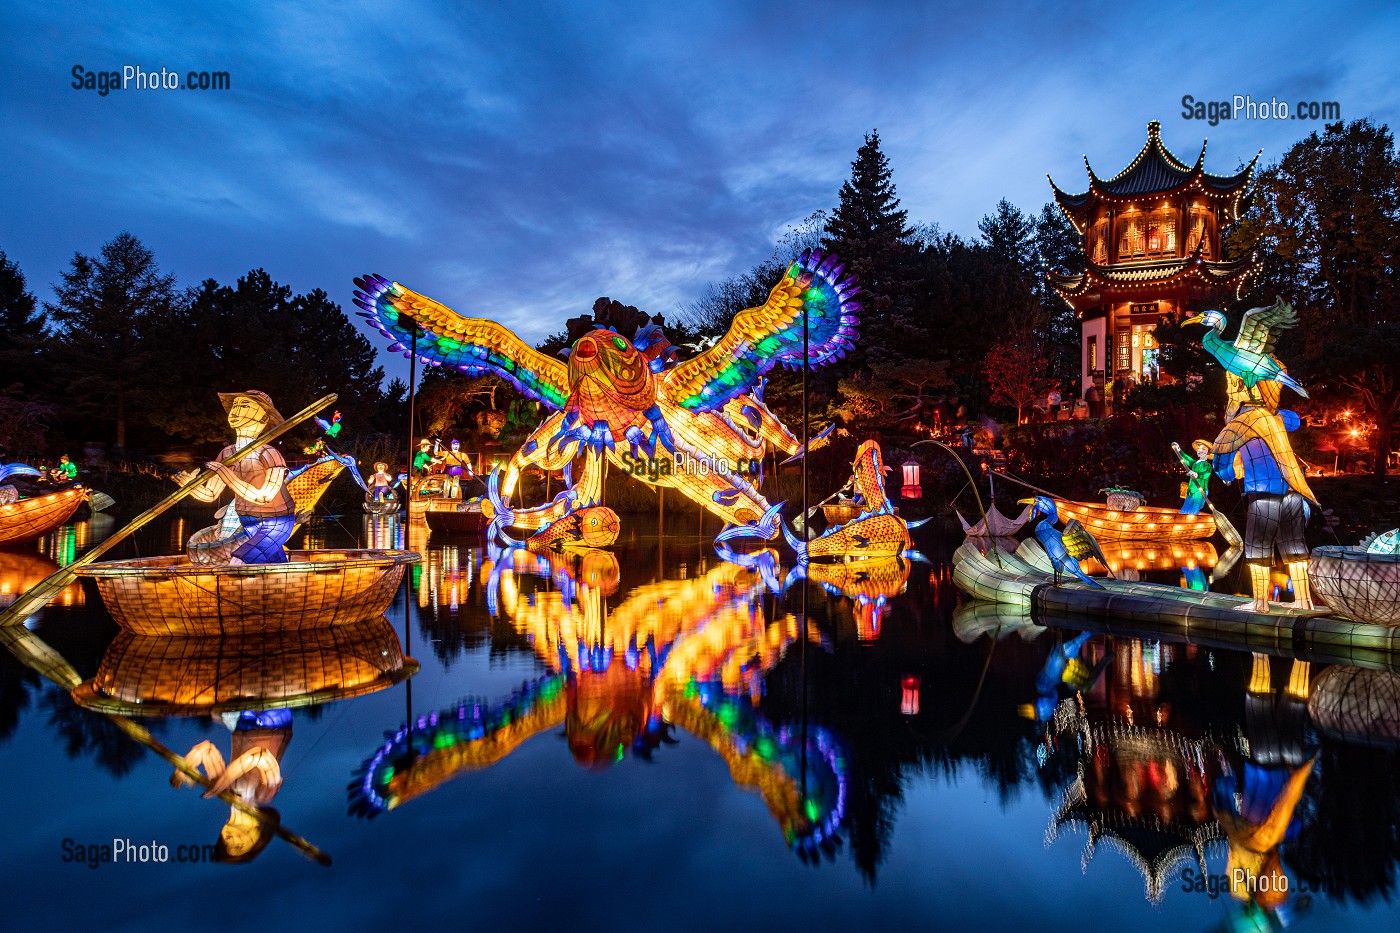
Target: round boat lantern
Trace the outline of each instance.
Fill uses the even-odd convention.
[[[901,699],[901,714],[908,716],[918,715],[920,711],[920,697],[921,679],[916,676],[906,676],[901,679],[902,694]]]
[[[902,466],[902,481],[901,496],[906,499],[916,499],[922,497],[922,491],[920,483],[920,466],[916,461],[909,459]]]

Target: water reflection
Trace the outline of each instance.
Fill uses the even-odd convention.
[[[456,776],[493,765],[536,734],[562,728],[575,763],[589,769],[609,768],[629,754],[648,760],[678,728],[706,742],[726,762],[736,783],[759,791],[788,843],[803,853],[834,850],[845,803],[845,762],[839,742],[831,731],[804,723],[773,723],[758,710],[764,677],[799,639],[821,641],[815,626],[803,627],[792,613],[775,614],[763,597],[775,587],[776,551],[750,555],[746,565],[720,561],[696,577],[638,585],[614,608],[606,601],[619,591],[620,566],[613,553],[595,550],[535,554],[521,548],[493,549],[482,568],[488,608],[523,635],[549,673],[526,683],[502,701],[470,700],[406,724],[368,760],[351,789],[352,809],[369,816],[394,808]]]
[[[128,776],[149,751],[220,797],[229,809],[199,826],[232,859],[254,856],[273,838],[293,839],[274,803],[313,837],[349,833],[357,840],[403,824],[425,834],[456,800],[443,785],[466,780],[488,810],[503,802],[487,774],[535,736],[559,735],[538,749],[561,773],[603,796],[624,785],[595,777],[642,761],[678,812],[700,795],[757,793],[766,838],[748,839],[714,829],[726,852],[794,852],[872,883],[914,857],[934,872],[981,853],[977,833],[997,835],[986,847],[1024,873],[1071,868],[1065,897],[1187,911],[1207,897],[1237,925],[1280,929],[1309,911],[1391,901],[1400,854],[1400,679],[1393,655],[1352,655],[1312,642],[1211,644],[1190,629],[1163,633],[957,600],[946,557],[957,542],[922,541],[931,563],[906,559],[808,567],[804,578],[771,549],[721,558],[694,529],[661,541],[642,533],[614,549],[561,555],[485,550],[466,540],[443,542],[392,516],[366,518],[355,543],[423,549],[406,606],[438,698],[417,709],[399,679],[414,666],[384,618],[287,639],[145,639],[113,633],[100,605],[55,607],[38,632],[8,632],[6,643],[23,664],[0,658],[0,742],[28,715],[81,767]],[[929,821],[910,818],[931,789],[971,788],[987,805],[963,815],[970,835],[910,837]],[[394,696],[345,704],[343,733],[294,708],[393,688]],[[362,761],[349,793],[352,810],[363,817],[415,805],[372,829],[343,817],[348,761]],[[676,742],[725,763],[718,779],[689,773]],[[335,779],[310,787],[283,766],[300,758],[322,762]],[[1192,552],[1196,565],[1143,570],[1191,584],[1190,570],[1211,568]],[[24,554],[41,576],[57,565],[37,548]],[[216,727],[196,743],[179,720]],[[168,801],[163,777],[148,794]],[[299,791],[294,815],[285,782]],[[332,815],[309,813],[308,799]]]

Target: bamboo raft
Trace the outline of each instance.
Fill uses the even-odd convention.
[[[1216,531],[1215,517],[1208,512],[1192,515],[1183,515],[1177,510],[1163,507],[1141,506],[1133,511],[1120,511],[1103,504],[1068,500],[1055,498],[1062,521],[1078,519],[1091,534],[1100,539],[1152,539],[1158,541],[1205,539],[1212,537]]]
[[[287,563],[220,565],[192,564],[184,554],[96,563],[80,568],[78,575],[94,579],[104,603],[119,626],[134,634],[167,636],[236,635],[315,629],[356,622],[384,614],[397,591],[406,566],[421,559],[416,552],[389,550],[289,550]]]
[[[1279,607],[1267,614],[1237,609],[1249,599],[1157,584],[1097,578],[1104,588],[1096,589],[1074,580],[1054,585],[1050,565],[1038,543],[1027,539],[1013,554],[1002,550],[985,553],[966,542],[954,554],[954,581],[959,588],[980,600],[1020,608],[1034,624],[1070,627],[1140,637],[1161,637],[1165,635],[1214,646],[1284,653],[1305,649],[1312,659],[1383,669],[1400,668],[1400,627],[1353,621],[1321,610],[1302,611]]]
[[[79,485],[70,488],[16,501],[11,503],[0,505],[0,546],[33,541],[66,523],[89,496],[89,490]]]

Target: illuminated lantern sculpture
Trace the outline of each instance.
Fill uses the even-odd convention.
[[[909,523],[896,514],[885,490],[884,475],[890,468],[885,465],[879,445],[875,440],[866,440],[858,449],[849,486],[854,488],[856,501],[862,510],[856,517],[845,523],[827,528],[819,537],[810,540],[799,538],[783,526],[788,542],[796,552],[799,564],[806,564],[810,559],[831,557],[876,559],[906,554],[913,546],[908,530],[923,524],[928,518]]]
[[[920,711],[920,697],[921,679],[916,676],[907,676],[901,679],[901,714],[908,716],[918,715]]]
[[[483,506],[509,526],[535,531],[574,510],[601,502],[603,464],[609,461],[639,481],[676,490],[744,533],[772,539],[778,532],[777,512],[758,491],[767,452],[775,448],[794,458],[807,451],[762,401],[763,378],[775,365],[819,367],[840,358],[853,347],[858,325],[857,283],[835,256],[811,249],[790,265],[763,305],[739,312],[727,333],[694,358],[676,363],[673,348],[654,324],[639,327],[632,339],[611,329],[597,328],[574,340],[566,361],[538,352],[506,328],[490,320],[464,317],[442,304],[374,274],[356,280],[355,301],[370,324],[393,343],[389,349],[473,376],[492,372],[552,411],[509,461],[500,485],[501,504]],[[528,468],[564,472],[568,488],[546,504],[529,509],[509,506],[521,473]]]
[[[909,459],[902,466],[903,482],[901,490],[902,497],[906,499],[913,499],[920,498],[922,494],[920,479],[920,466],[916,461]]]
[[[1279,409],[1280,385],[1287,385],[1305,397],[1307,393],[1272,354],[1280,333],[1298,323],[1293,308],[1280,299],[1271,307],[1254,308],[1245,313],[1233,344],[1218,336],[1226,321],[1219,311],[1208,311],[1182,323],[1203,323],[1210,327],[1202,344],[1226,368],[1229,397],[1226,414],[1230,419],[1213,443],[1211,454],[1215,474],[1228,483],[1240,477],[1248,500],[1244,555],[1250,570],[1252,602],[1240,608],[1269,612],[1270,572],[1275,551],[1282,555],[1294,584],[1293,609],[1311,609],[1308,568],[1309,551],[1303,535],[1310,504],[1318,504],[1295,457],[1287,434],[1302,424],[1295,412]]]

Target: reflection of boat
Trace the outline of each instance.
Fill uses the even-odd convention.
[[[6,608],[36,585],[60,569],[56,562],[38,553],[20,550],[0,550],[0,609]],[[80,584],[72,583],[51,599],[51,604],[69,606],[83,604],[83,592]]]
[[[1330,607],[1347,616],[1365,622],[1400,627],[1400,553],[1373,553],[1359,547],[1322,546],[1313,549],[1309,562],[1309,576],[1313,589]]]
[[[1332,665],[1322,672],[1312,684],[1308,702],[1309,715],[1319,729],[1339,740],[1353,744],[1400,747],[1400,673],[1365,669],[1348,665]]]
[[[405,566],[421,559],[415,552],[377,550],[288,551],[289,562],[269,564],[203,565],[190,563],[184,555],[104,562],[85,566],[77,573],[95,579],[101,597],[117,623],[130,632],[146,635],[224,635],[321,628],[383,615],[397,590]]]
[[[1217,527],[1213,514],[1184,515],[1173,509],[1160,507],[1142,506],[1133,511],[1119,511],[1104,504],[1058,499],[1054,500],[1064,522],[1077,518],[1097,539],[1114,538],[1169,540],[1206,539],[1214,535]]]
[[[382,615],[352,624],[311,631],[256,635],[171,638],[120,633],[108,648],[95,676],[73,690],[74,699],[84,707],[130,716],[184,716],[304,706],[360,696],[383,689],[417,672],[418,663],[404,656],[396,632]]]
[[[464,500],[458,499],[434,498],[425,501],[423,514],[429,529],[439,534],[469,534],[483,531],[488,523],[483,514],[480,498]]]
[[[88,497],[89,491],[80,485],[69,488],[0,505],[0,546],[33,541],[67,522]]]
[[[952,617],[952,630],[959,641],[970,644],[985,635],[989,635],[998,640],[1014,632],[1027,641],[1034,640],[1047,629],[1042,625],[1036,623],[1028,606],[1013,606],[980,600],[972,600],[963,603],[956,608]]]
[[[1028,539],[1014,554],[999,551],[988,555],[965,543],[954,553],[954,579],[961,590],[980,599],[1033,608],[1036,620],[1043,622],[1053,612],[1096,621],[1096,625],[1141,632],[1188,630],[1192,638],[1217,639],[1262,646],[1308,640],[1329,651],[1342,651],[1353,657],[1371,657],[1379,667],[1392,663],[1400,656],[1400,628],[1355,622],[1314,611],[1299,611],[1280,605],[1267,614],[1238,609],[1250,601],[1245,598],[1157,584],[1098,578],[1101,588],[1092,588],[1076,581],[1053,585],[1049,563],[1037,542]]]

